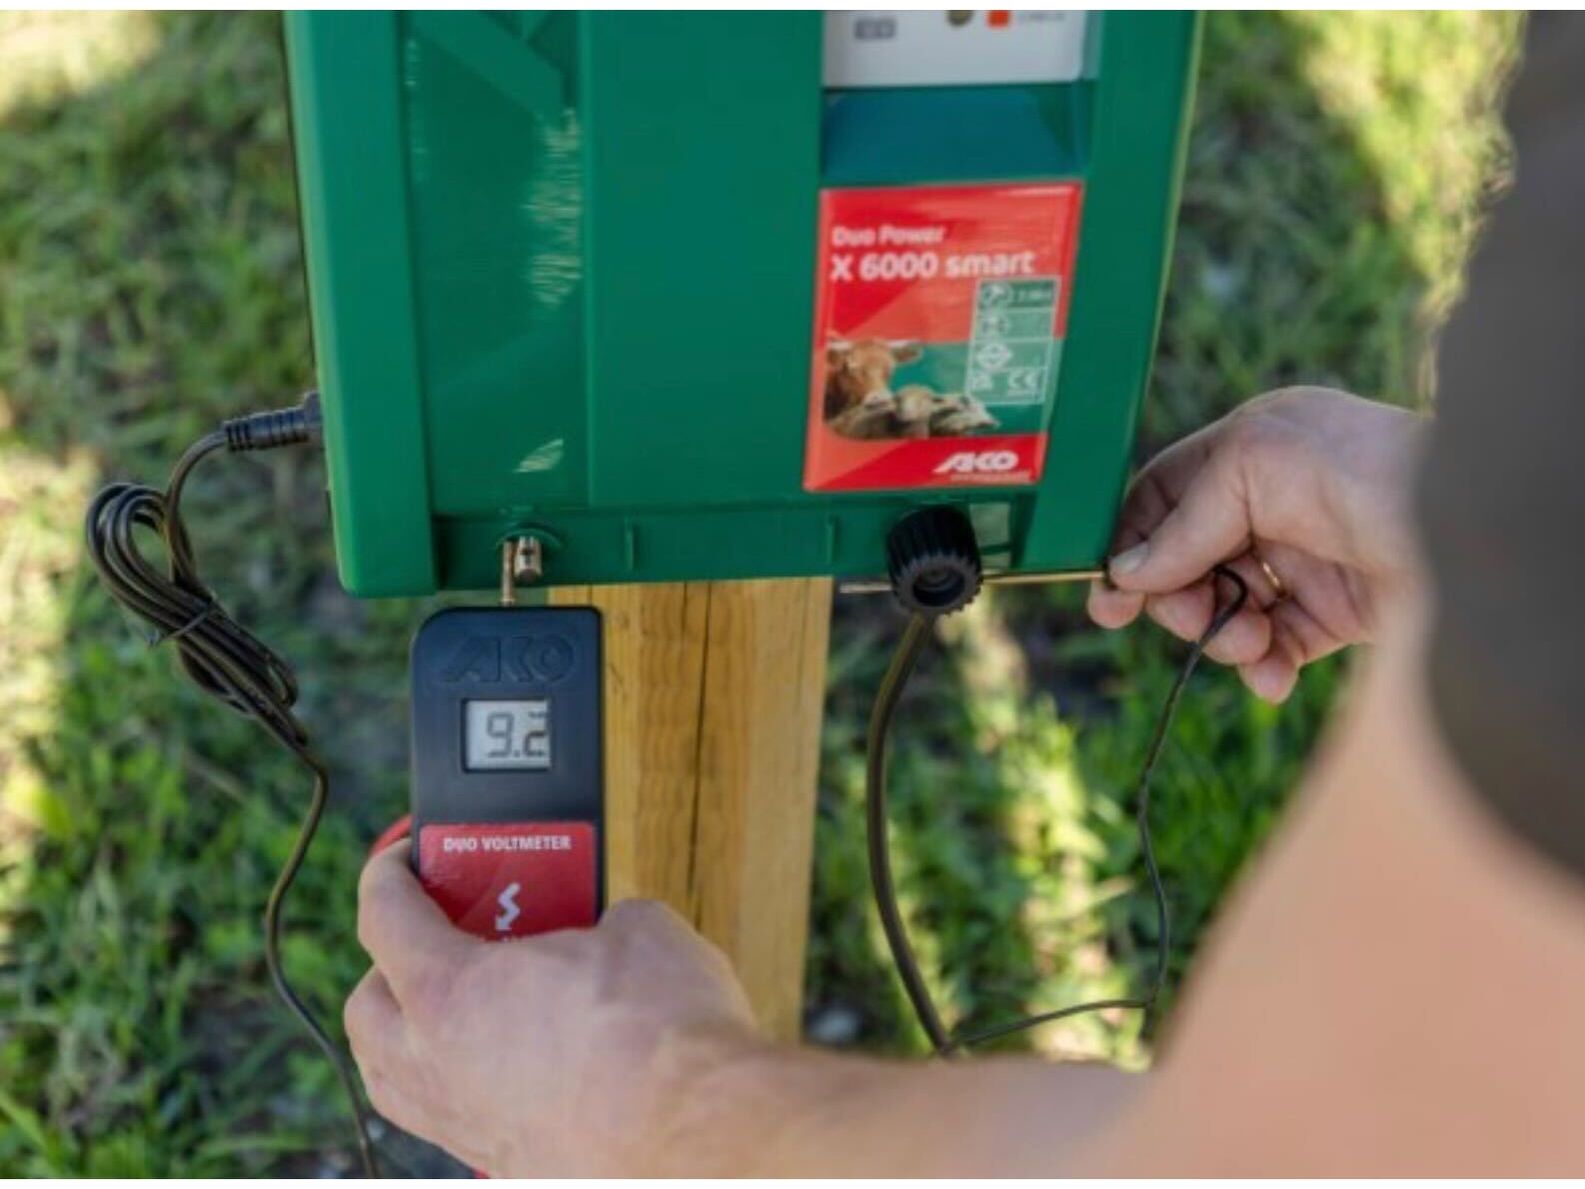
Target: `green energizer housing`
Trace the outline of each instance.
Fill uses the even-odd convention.
[[[948,504],[967,512],[989,572],[1058,572],[1096,566],[1109,541],[1154,347],[1175,214],[1196,52],[1197,18],[1186,13],[930,12],[293,13],[286,17],[294,130],[339,565],[344,585],[359,596],[405,595],[493,586],[503,539],[538,537],[550,584],[883,573],[887,530],[915,507]]]

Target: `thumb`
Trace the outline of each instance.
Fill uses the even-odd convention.
[[[1153,594],[1177,591],[1201,579],[1212,567],[1242,552],[1251,538],[1251,522],[1243,485],[1231,467],[1212,465],[1200,470],[1175,505],[1144,540],[1109,559],[1107,572],[1114,586],[1126,591]]]
[[[454,927],[439,906],[430,898],[409,866],[409,842],[399,842],[371,857],[363,872],[359,889],[358,933],[361,944],[388,981],[398,1000],[402,1001],[437,970],[450,970],[460,965],[479,942]]]

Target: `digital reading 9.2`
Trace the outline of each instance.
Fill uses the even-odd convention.
[[[469,770],[514,769],[525,770],[546,770],[551,764],[550,735],[550,700],[542,698],[521,700],[470,700],[465,702],[465,728],[464,767]]]

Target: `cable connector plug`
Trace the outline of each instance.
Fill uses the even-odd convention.
[[[298,405],[291,408],[261,412],[224,421],[222,428],[227,449],[232,452],[255,451],[319,441],[322,430],[322,417],[318,391],[308,391]]]

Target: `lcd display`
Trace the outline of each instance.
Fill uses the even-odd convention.
[[[547,770],[551,767],[550,699],[540,698],[517,700],[470,700],[465,702],[464,767],[469,770]]]

